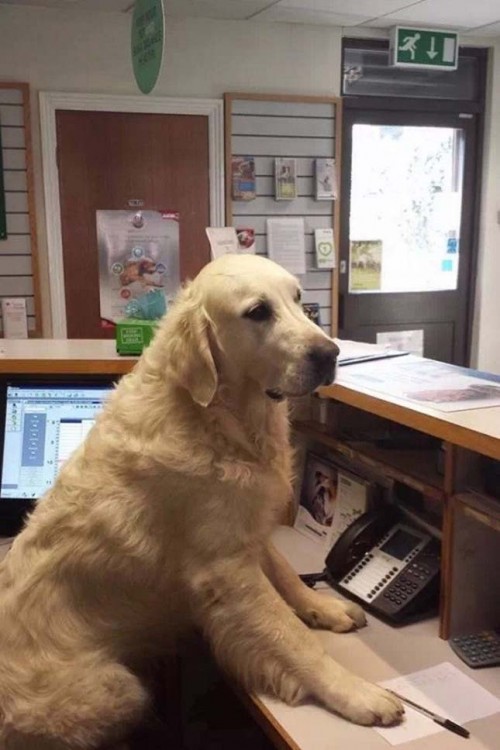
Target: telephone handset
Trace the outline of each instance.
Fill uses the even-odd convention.
[[[438,600],[440,571],[440,545],[434,538],[420,529],[407,523],[394,505],[369,511],[358,518],[346,529],[329,552],[325,562],[328,579],[341,592],[356,600],[382,618],[394,624],[400,624],[435,609]]]

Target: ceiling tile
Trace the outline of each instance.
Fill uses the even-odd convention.
[[[109,12],[124,11],[130,6],[133,0],[0,0],[0,5],[7,5],[43,7],[48,8],[71,9],[95,11],[97,10]]]
[[[471,2],[471,0],[422,0],[422,1],[377,19],[372,25],[387,27],[403,23],[426,26],[434,25],[454,29],[472,28],[500,20],[500,5],[499,0],[480,0],[480,2]]]
[[[165,15],[180,17],[201,17],[225,19],[247,19],[262,9],[269,6],[271,0],[164,0]],[[123,11],[133,7],[133,0],[0,0],[0,5],[18,5],[85,10],[92,11]]]
[[[500,21],[477,28],[472,28],[462,34],[468,34],[475,37],[500,37]]]
[[[407,6],[410,0],[354,0],[314,0],[280,0],[277,7],[281,8],[285,7],[310,11],[322,11],[335,14],[346,15],[365,16],[370,18],[378,16],[383,14],[395,12],[401,8]]]
[[[268,7],[272,0],[164,0],[165,15],[173,17],[200,17],[217,19],[238,20],[244,20],[252,17],[264,8]]]
[[[307,10],[284,7],[280,4],[271,7],[256,16],[255,20],[262,21],[272,21],[294,23],[315,24],[339,26],[353,26],[358,25],[364,21],[368,20],[369,15],[340,14],[322,11]]]

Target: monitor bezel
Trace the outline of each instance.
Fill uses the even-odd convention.
[[[112,375],[57,374],[36,373],[18,375],[4,374],[0,375],[0,486],[3,479],[3,467],[5,432],[4,426],[6,418],[7,390],[8,386],[34,387],[61,386],[67,386],[71,388],[112,386],[118,382],[121,376],[118,374]],[[16,535],[22,528],[28,516],[36,505],[38,499],[14,498],[0,498],[0,537]]]

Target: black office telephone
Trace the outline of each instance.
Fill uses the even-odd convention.
[[[332,548],[326,559],[326,577],[333,586],[347,596],[357,601],[365,608],[392,624],[404,624],[436,611],[439,594],[440,564],[440,545],[437,540],[425,532],[407,522],[395,506],[386,506],[368,512],[356,519],[343,533]]]

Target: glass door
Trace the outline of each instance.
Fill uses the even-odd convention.
[[[347,111],[345,115],[341,238],[340,335],[347,338],[399,345],[444,361],[463,362],[467,348],[467,316],[470,293],[469,274],[471,250],[472,201],[467,205],[467,191],[472,189],[473,170],[471,161],[474,142],[474,116],[436,113]]]

